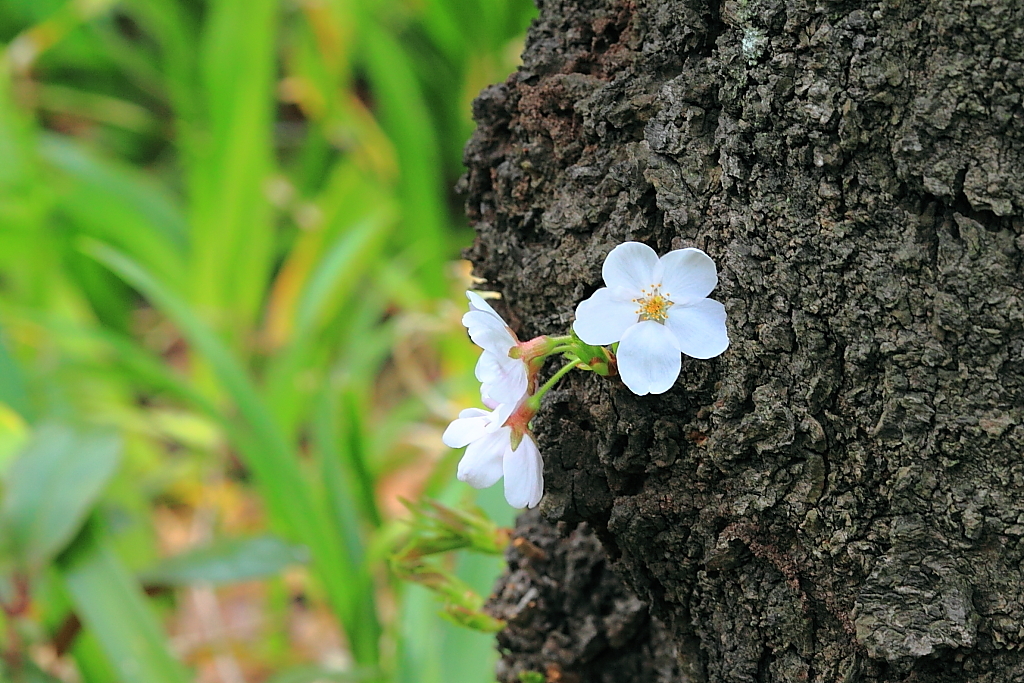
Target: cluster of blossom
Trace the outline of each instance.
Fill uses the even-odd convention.
[[[617,246],[607,255],[602,271],[605,286],[578,305],[570,336],[540,336],[523,343],[479,294],[467,292],[470,304],[463,321],[473,342],[484,350],[476,366],[483,404],[491,410],[472,408],[463,411],[448,427],[441,438],[449,448],[467,448],[456,473],[459,479],[477,488],[490,487],[504,476],[506,501],[515,508],[536,507],[543,494],[543,461],[529,424],[540,408],[541,398],[567,373],[576,368],[607,377],[617,376],[636,395],[662,394],[673,386],[681,370],[681,354],[704,360],[722,354],[729,345],[724,305],[707,297],[718,283],[716,263],[700,249],[689,248],[672,251],[662,257],[643,243],[627,242]],[[569,362],[538,388],[538,374],[548,356],[563,355]]]

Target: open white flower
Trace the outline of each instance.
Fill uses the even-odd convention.
[[[521,358],[509,357],[510,350],[519,346],[519,340],[502,319],[477,293],[466,291],[470,304],[470,310],[463,317],[462,321],[474,343],[484,350],[476,366],[475,373],[481,384],[482,395],[499,403],[515,406],[526,393],[528,386],[528,364]]]
[[[539,450],[532,436],[524,427],[530,416],[523,415],[517,420],[513,405],[498,405],[493,412],[474,408],[463,410],[444,432],[442,439],[447,446],[454,448],[466,447],[465,453],[458,466],[457,478],[478,489],[491,486],[504,476],[506,501],[515,508],[536,507],[543,494],[543,464]],[[522,424],[518,429],[509,423]]]
[[[680,352],[694,358],[707,359],[723,353],[730,344],[725,324],[726,314],[723,304],[707,297],[717,284],[717,270],[713,260],[701,250],[692,248],[671,251],[661,258],[649,246],[636,242],[627,242],[614,247],[604,262],[602,273],[606,287],[600,289],[577,307],[573,329],[583,342],[598,346],[620,342],[616,353],[619,372],[623,381],[630,390],[639,395],[664,393],[675,383],[681,368]]]

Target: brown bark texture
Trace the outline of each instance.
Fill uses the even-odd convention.
[[[801,681],[1023,681],[1024,661],[1024,3],[1007,0],[542,0],[519,73],[483,92],[473,107],[479,128],[465,151],[469,172],[461,184],[478,238],[468,253],[487,288],[502,292],[504,312],[520,336],[566,333],[576,305],[601,285],[600,267],[609,249],[626,240],[643,241],[662,253],[691,245],[707,251],[720,267],[716,297],[726,305],[731,348],[717,360],[684,359],[680,380],[666,395],[637,397],[616,380],[573,372],[548,396],[535,424],[545,462],[544,519],[524,518],[519,534],[543,545],[554,532],[570,545],[580,522],[597,535],[629,590],[667,627],[668,639],[638,627],[628,647],[674,653],[678,664],[667,680],[700,682]],[[625,680],[586,663],[609,653],[609,631],[587,651],[580,624],[615,612],[615,600],[565,602],[545,620],[524,607],[525,580],[557,590],[566,570],[513,553],[509,580],[492,607],[520,625],[502,636],[504,681],[527,669],[578,681]]]
[[[521,516],[508,554],[509,572],[488,604],[489,611],[509,624],[498,636],[499,647],[508,654],[499,661],[498,679],[520,683],[521,672],[537,672],[558,683],[641,681],[648,683],[675,683],[681,680],[677,649],[663,624],[649,615],[649,606],[630,590],[612,567],[598,538],[585,522],[574,527],[565,523],[551,524],[532,511]]]

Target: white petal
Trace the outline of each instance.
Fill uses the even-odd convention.
[[[686,355],[700,359],[712,358],[724,352],[729,345],[726,324],[726,313],[724,305],[712,299],[702,299],[687,305],[674,305],[669,310],[666,325],[676,337],[679,349]]]
[[[627,330],[620,343],[617,351],[618,367],[622,380],[633,393],[640,395],[665,393],[675,382],[681,369],[681,359],[675,336],[666,326],[654,321],[643,321]]]
[[[506,428],[490,434],[469,444],[463,457],[458,466],[457,478],[475,488],[486,488],[497,482],[503,474],[503,455],[510,445],[510,429]]]
[[[496,406],[491,416],[492,423],[487,431],[494,431],[502,427],[518,406],[518,401],[515,402],[503,403]]]
[[[460,419],[479,417],[489,417],[492,412],[477,408],[467,408],[460,411],[459,416]]]
[[[658,282],[656,278],[659,268],[659,259],[656,252],[647,245],[637,242],[626,242],[615,247],[608,255],[603,265],[602,273],[605,284],[610,288],[620,287],[629,290],[633,296],[638,296],[643,289],[649,289]]]
[[[508,350],[517,343],[515,338],[501,319],[480,311],[470,311],[463,316],[462,320],[463,324],[467,329],[472,340],[477,346],[493,352],[507,355]]]
[[[486,406],[488,402],[501,405],[506,403],[514,406],[522,400],[526,395],[526,387],[525,382],[522,384],[512,385],[507,383],[503,384],[492,384],[486,383],[481,385],[481,395]]]
[[[677,304],[691,303],[704,298],[716,287],[718,282],[717,271],[714,261],[703,251],[693,248],[670,251],[660,259],[663,267],[662,286],[661,293]]]
[[[514,378],[522,375],[525,389],[525,380],[527,368],[525,363],[520,359],[511,358],[506,355],[484,350],[475,366],[475,377],[482,382],[499,382],[509,378]]]
[[[499,317],[483,311],[475,310],[471,310],[463,315],[462,320],[464,326],[472,333],[484,330],[501,330],[505,328],[505,324]]]
[[[501,318],[487,302],[481,296],[476,293],[468,290],[466,293],[470,303],[470,309],[487,313],[501,320]]]
[[[515,451],[508,450],[505,454],[503,462],[505,496],[508,503],[514,508],[534,507],[538,504],[543,494],[543,462],[538,448],[531,435],[526,434]]]
[[[526,394],[526,366],[519,364],[523,372],[504,377],[493,382],[481,382],[480,387],[480,395],[483,399],[483,405],[487,404],[488,400],[494,403],[516,405]]]
[[[442,436],[442,441],[451,448],[461,448],[485,435],[491,422],[490,413],[477,409],[469,409],[461,412],[460,417],[449,424]],[[471,410],[476,412],[470,415]]]
[[[619,341],[626,330],[638,321],[637,304],[624,297],[622,289],[600,288],[592,296],[578,305],[573,329],[583,342],[594,345],[604,345]]]

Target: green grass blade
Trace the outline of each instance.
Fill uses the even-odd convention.
[[[180,327],[181,331],[210,364],[224,388],[235,402],[241,414],[258,437],[265,439],[268,462],[251,463],[258,474],[271,475],[287,472],[291,475],[298,476],[297,470],[292,466],[290,449],[269,411],[262,405],[255,387],[239,362],[217,336],[192,310],[185,301],[181,299],[132,259],[110,246],[94,240],[83,240],[83,251],[105,265],[142,293]],[[269,501],[271,506],[280,505],[282,518],[298,522],[287,510],[293,507],[285,504],[286,497],[282,491],[282,498]]]
[[[35,416],[35,412],[31,405],[25,379],[20,367],[10,353],[5,342],[2,328],[0,328],[0,402],[4,403],[17,412],[27,421],[32,421]]]
[[[443,264],[452,255],[448,237],[447,212],[442,185],[443,171],[432,119],[418,82],[410,59],[403,45],[381,26],[373,22],[364,24],[363,35],[366,64],[374,93],[378,99],[381,119],[397,150],[401,167],[400,189],[403,201],[403,215],[402,236],[406,244],[415,245],[420,256],[420,278],[431,293],[438,296],[443,294],[445,285]]]
[[[181,291],[186,281],[184,262],[187,235],[185,221],[171,200],[152,185],[110,162],[88,154],[76,142],[51,135],[43,138],[40,147],[42,156],[61,172],[63,187],[57,204],[60,211],[78,231],[123,249],[176,291]],[[116,292],[117,298],[123,299],[122,292]]]
[[[271,577],[278,574],[290,565],[304,563],[309,557],[304,547],[292,545],[270,534],[244,538],[227,538],[173,557],[163,559],[155,566],[141,573],[140,578],[146,585],[179,586],[199,583],[216,585]]]
[[[365,634],[364,640],[376,643],[381,633],[376,610],[373,577],[369,574],[361,531],[365,525],[360,518],[358,507],[354,503],[359,485],[353,481],[351,469],[345,467],[345,458],[341,451],[347,446],[335,427],[335,412],[330,392],[326,391],[322,396],[314,418],[313,433],[317,463],[337,536],[342,539],[342,546],[347,555],[347,561],[336,569],[345,573],[344,581],[354,589],[350,618],[361,625],[360,630]]]
[[[185,5],[178,0],[128,0],[122,6],[156,42],[160,49],[159,67],[165,78],[164,84],[175,119],[175,141],[182,167],[186,172],[185,180],[190,189],[188,195],[201,195],[203,184],[198,171],[202,166],[202,150],[206,141],[202,128],[203,120],[201,99],[199,95],[197,59],[194,41],[199,29]]]
[[[385,214],[377,214],[364,219],[342,234],[328,250],[311,276],[296,308],[296,336],[301,337],[338,307],[341,300],[345,299],[370,264],[376,262],[379,251],[393,224],[393,218]]]
[[[363,681],[367,681],[373,677],[374,673],[363,671],[349,671],[339,672],[320,667],[310,666],[312,667],[300,667],[282,672],[270,679],[268,683],[359,683]]]
[[[357,487],[353,483],[350,473],[345,470],[339,448],[341,441],[336,429],[336,410],[331,392],[325,391],[321,395],[313,424],[313,435],[319,469],[338,533],[344,540],[344,546],[350,559],[350,566],[359,567],[365,561],[362,535],[360,531],[362,523],[355,504]]]
[[[254,472],[272,515],[282,524],[290,537],[310,548],[319,577],[323,582],[331,602],[345,626],[357,663],[376,667],[378,644],[375,637],[364,633],[354,616],[354,588],[343,581],[339,569],[346,561],[337,536],[332,534],[325,514],[318,506],[318,500],[303,476],[288,444],[273,416],[260,399],[255,387],[238,362],[222,342],[192,311],[188,305],[128,257],[107,245],[89,240],[82,249],[104,264],[141,292],[179,326],[184,335],[207,361],[236,405],[247,427],[243,432],[231,432]]]
[[[383,521],[376,504],[375,490],[376,484],[370,471],[369,455],[364,432],[364,422],[360,406],[360,398],[353,392],[346,392],[342,397],[341,423],[345,430],[344,436],[345,446],[344,450],[345,460],[352,477],[356,499],[363,508],[363,517],[376,526],[380,526]]]
[[[54,557],[73,537],[102,491],[115,472],[120,458],[121,441],[113,434],[80,432],[64,425],[48,424],[37,429],[33,439],[11,466],[6,477],[6,494],[0,507],[0,522],[18,560],[30,569],[38,569]]]
[[[264,296],[272,262],[274,233],[273,216],[264,187],[271,173],[273,158],[272,121],[275,99],[274,88],[277,0],[214,0],[208,4],[207,21],[203,29],[200,63],[210,145],[195,171],[200,181],[192,184],[194,213],[193,228],[194,280],[193,299],[206,312],[211,313],[221,329],[244,331],[253,328]]]
[[[198,391],[158,356],[122,333],[104,328],[79,324],[58,316],[42,314],[29,310],[17,310],[14,314],[39,326],[53,336],[71,345],[94,344],[103,350],[102,356],[107,356],[89,364],[97,372],[111,372],[138,389],[168,395],[189,405],[225,428],[229,427],[229,422],[223,413],[209,398]],[[19,386],[14,382],[21,374],[17,367],[11,366],[14,372],[9,381],[4,369],[4,361],[6,351],[0,343],[0,402],[9,403],[4,398],[4,388],[15,390]],[[22,382],[20,391],[26,391]]]
[[[111,683],[117,680],[117,673],[92,630],[85,628],[75,639],[71,649],[77,668],[82,677],[83,683]]]
[[[365,218],[340,234],[311,273],[296,303],[294,330],[288,345],[269,361],[266,376],[268,401],[275,415],[280,416],[286,429],[290,431],[310,401],[309,391],[304,394],[294,378],[310,371],[324,375],[322,366],[334,355],[332,350],[317,343],[327,323],[337,317],[352,297],[352,293],[371,267],[379,260],[386,240],[394,225],[394,218],[387,212],[381,212]]]
[[[95,635],[116,672],[120,683],[188,683],[191,679],[184,667],[170,652],[159,624],[148,606],[140,588],[116,555],[94,522],[89,522],[76,541],[60,559],[59,568],[76,609],[85,626]]]

